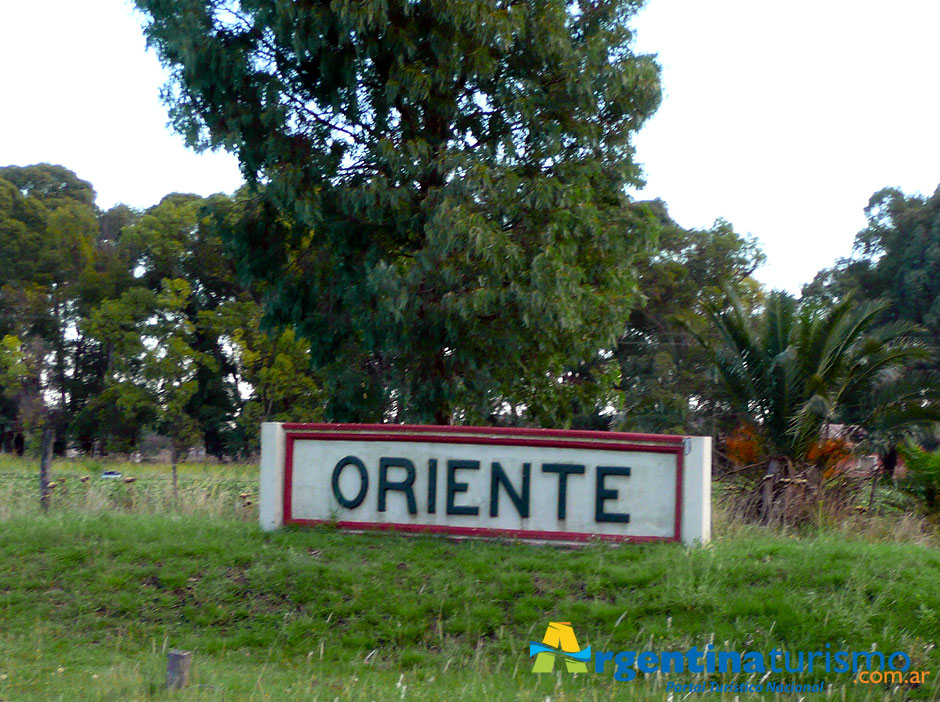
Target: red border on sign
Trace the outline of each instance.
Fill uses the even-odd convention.
[[[313,424],[287,423],[283,425],[286,430],[285,467],[283,490],[283,520],[285,524],[310,525],[326,524],[327,520],[294,519],[292,515],[292,489],[294,441],[304,439],[413,442],[418,440],[435,443],[522,446],[664,453],[674,454],[676,458],[676,483],[674,533],[672,537],[625,535],[433,525],[407,523],[339,521],[334,523],[340,528],[358,531],[399,531],[409,533],[445,534],[460,536],[582,542],[596,539],[619,542],[641,542],[680,541],[681,535],[683,465],[683,437],[615,432],[553,430],[545,429],[469,427],[417,425]],[[639,444],[635,441],[660,442],[656,444]],[[585,439],[604,439],[603,444]],[[470,436],[453,436],[459,432]]]
[[[624,432],[612,432],[592,430],[564,430],[537,428],[509,427],[493,427],[438,425],[376,424],[307,423],[284,423],[283,428],[288,431],[303,430],[328,431],[374,431],[445,434],[475,434],[517,436],[529,436],[547,438],[573,438],[631,442],[642,441],[673,445],[682,443],[685,437],[672,435],[664,435]]]

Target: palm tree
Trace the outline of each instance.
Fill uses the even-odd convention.
[[[725,308],[706,307],[716,338],[699,337],[717,369],[732,408],[759,431],[768,459],[759,499],[761,519],[770,521],[774,490],[783,467],[806,467],[809,448],[819,441],[824,427],[833,422],[847,423],[895,440],[914,428],[940,420],[940,382],[935,374],[911,371],[912,366],[931,357],[927,348],[916,338],[920,328],[905,322],[877,325],[886,305],[879,303],[859,304],[847,298],[830,307],[800,303],[784,292],[771,293],[760,315],[750,316],[731,292]]]

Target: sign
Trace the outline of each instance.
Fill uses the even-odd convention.
[[[271,530],[286,524],[311,525],[329,523],[351,530],[389,529],[410,532],[576,542],[589,540],[705,542],[710,537],[710,438],[609,432],[480,427],[267,423],[262,426],[260,517],[262,529]]]

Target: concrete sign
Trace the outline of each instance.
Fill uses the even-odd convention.
[[[707,541],[710,535],[711,438],[609,432],[479,427],[267,423],[262,426],[260,517],[262,529],[273,530],[284,524],[314,525],[328,522],[350,530],[392,529],[398,531],[537,540],[584,541],[596,538],[614,541],[680,541],[688,544]]]

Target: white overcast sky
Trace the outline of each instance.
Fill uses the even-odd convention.
[[[719,216],[759,238],[769,262],[757,275],[767,285],[798,291],[819,269],[850,253],[855,233],[865,225],[863,209],[872,193],[886,185],[930,195],[940,182],[940,94],[935,87],[940,76],[940,3],[936,0],[792,0],[787,3],[746,0],[651,0],[634,23],[639,49],[657,54],[663,67],[664,99],[661,109],[637,139],[638,156],[645,166],[648,184],[637,196],[664,198],[677,222],[687,227],[707,227]],[[0,0],[0,164],[61,163],[95,185],[102,208],[121,202],[141,208],[153,204],[168,192],[231,192],[242,182],[234,159],[225,154],[193,154],[166,127],[167,117],[157,95],[165,76],[152,51],[147,53],[137,17],[123,0],[29,0]]]

